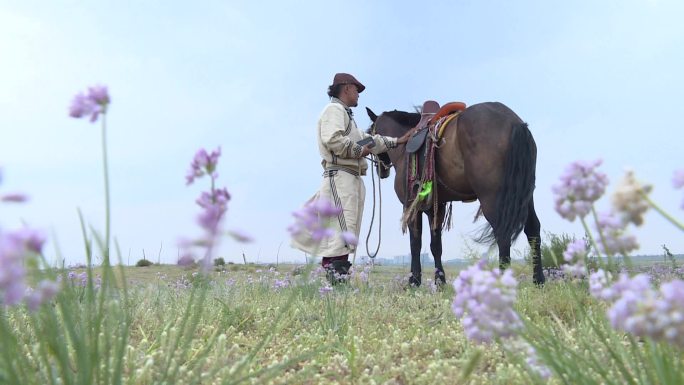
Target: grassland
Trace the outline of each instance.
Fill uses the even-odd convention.
[[[377,266],[367,270],[368,277],[357,273],[348,284],[335,286],[331,292],[322,291],[326,281],[322,274],[296,266],[228,265],[211,273],[206,281],[196,269],[165,265],[154,265],[149,267],[127,267],[123,270],[128,289],[126,301],[115,288],[110,304],[112,326],[102,326],[100,340],[108,341],[104,333],[117,333],[118,309],[123,308],[131,315],[120,371],[123,383],[138,384],[161,383],[160,379],[173,378],[175,383],[332,384],[527,384],[542,381],[525,366],[525,357],[510,352],[504,344],[477,345],[467,340],[451,309],[454,292],[452,286],[436,287],[426,271],[421,288],[406,288],[407,272],[404,268]],[[609,374],[614,372],[617,383],[624,374],[609,347],[596,335],[612,337],[611,343],[628,344],[629,339],[619,334],[610,334],[603,317],[606,308],[588,295],[586,282],[551,279],[542,289],[531,284],[528,266],[521,263],[512,266],[520,281],[516,309],[531,328],[527,338],[552,336],[551,350],[558,346],[574,354],[591,354]],[[56,369],[40,359],[29,313],[17,308],[7,313],[21,349],[35,367],[34,381],[48,381],[47,373]],[[598,369],[585,367],[590,383],[606,383]],[[446,270],[449,282],[458,274],[454,267]],[[674,276],[682,273],[661,265],[660,269]],[[553,376],[549,383],[568,383],[566,379]],[[638,369],[628,369],[627,374],[639,379]],[[123,287],[120,270],[116,286]],[[80,292],[75,284],[76,300]],[[85,304],[79,311],[88,312]],[[112,344],[120,340],[114,336]]]

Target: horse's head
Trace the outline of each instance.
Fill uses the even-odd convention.
[[[401,137],[409,130],[417,125],[420,119],[420,114],[394,110],[392,111],[384,112],[378,116],[372,110],[367,107],[367,113],[372,122],[366,133],[373,135],[377,134],[385,136],[396,137]],[[386,178],[389,176],[389,169],[392,165],[391,155],[386,152],[377,155],[381,162],[377,164],[379,177]],[[403,152],[403,145],[399,151]]]

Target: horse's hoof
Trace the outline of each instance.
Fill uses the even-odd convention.
[[[446,285],[446,281],[444,272],[442,271],[436,271],[435,274],[435,284],[438,286]]]
[[[409,278],[409,287],[420,287],[421,285],[421,280],[419,279],[417,279],[412,276],[412,277]]]

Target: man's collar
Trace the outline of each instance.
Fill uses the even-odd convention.
[[[331,100],[331,102],[336,103],[338,103],[342,105],[350,116],[353,116],[353,113],[350,107],[349,107],[337,97],[332,97]]]

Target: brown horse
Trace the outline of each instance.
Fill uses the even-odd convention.
[[[534,208],[533,193],[535,186],[536,144],[526,124],[509,107],[497,102],[489,102],[474,105],[464,110],[457,119],[451,120],[443,131],[443,142],[435,149],[434,180],[433,189],[436,189],[437,203],[429,208],[422,208],[430,220],[431,234],[430,248],[435,261],[435,282],[446,283],[441,259],[442,249],[441,236],[447,202],[479,200],[481,212],[489,223],[479,240],[498,244],[500,268],[505,269],[510,263],[510,246],[524,228],[533,256],[533,282],[542,285],[545,280],[541,262],[540,239],[540,223]],[[399,137],[417,125],[422,114],[394,110],[377,115],[367,108],[368,115],[373,122],[368,132],[386,136]],[[396,173],[394,187],[399,200],[407,207],[411,202],[407,202],[407,157],[405,145],[401,145],[380,155],[380,159],[386,164],[394,166]],[[419,286],[421,282],[421,267],[420,258],[422,226],[422,217],[419,213],[409,226],[411,255],[412,255],[410,284]]]

